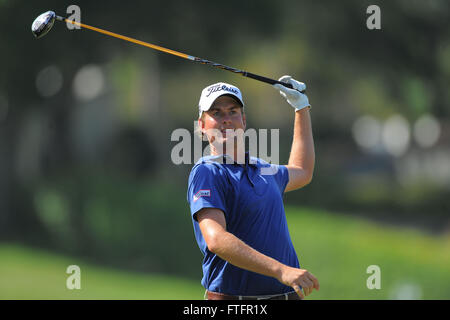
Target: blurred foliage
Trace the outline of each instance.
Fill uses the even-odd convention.
[[[95,262],[105,262],[112,266],[127,268],[143,272],[149,270],[168,274],[181,273],[186,276],[199,276],[199,267],[194,264],[185,264],[181,271],[179,262],[202,258],[196,246],[189,216],[186,212],[186,204],[179,200],[187,198],[180,188],[173,188],[167,176],[155,174],[144,179],[112,174],[99,169],[94,173],[84,170],[75,175],[59,176],[54,179],[48,179],[46,184],[36,188],[37,192],[34,200],[37,214],[48,230],[49,241],[59,249],[75,255],[84,256]],[[156,185],[153,180],[159,181]]]
[[[194,240],[186,197],[187,179],[191,165],[174,166],[170,158],[172,130],[185,127],[192,132],[201,88],[213,82],[224,81],[234,83],[243,90],[249,128],[280,129],[280,163],[287,163],[292,136],[293,120],[292,110],[270,86],[230,73],[200,65],[86,30],[69,31],[58,21],[46,37],[36,41],[30,31],[31,22],[41,13],[51,9],[64,16],[69,2],[46,0],[35,2],[4,0],[0,2],[0,138],[0,240],[31,243],[117,266],[139,270],[174,273],[199,277],[201,256]],[[381,121],[399,113],[411,123],[426,112],[433,115],[441,122],[442,132],[438,145],[424,150],[412,145],[410,150],[432,155],[449,151],[450,81],[450,3],[444,0],[420,1],[268,1],[229,1],[225,3],[203,0],[193,2],[169,0],[162,1],[79,1],[82,22],[145,41],[273,78],[288,74],[307,84],[312,116],[316,151],[316,168],[313,182],[303,190],[285,195],[287,204],[317,207],[440,231],[448,231],[450,184],[437,184],[424,178],[409,184],[400,183],[396,168],[404,166],[403,159],[384,154],[363,153],[354,142],[351,130],[354,120],[363,115],[370,115]],[[51,65],[61,74],[61,89],[53,96],[43,97],[35,85],[38,73]],[[382,30],[366,29],[366,9],[372,3],[381,7]],[[97,96],[88,99],[77,93],[77,84],[89,90],[94,74],[102,79]],[[95,72],[79,82],[81,70]]]

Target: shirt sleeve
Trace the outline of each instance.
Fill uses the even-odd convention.
[[[287,167],[283,165],[271,165],[275,167],[276,167],[276,174],[274,174],[274,180],[275,180],[277,184],[281,194],[283,194],[287,185],[289,181],[289,173]]]
[[[204,208],[216,208],[222,210],[226,216],[227,211],[225,197],[228,187],[226,180],[225,173],[218,167],[212,164],[201,164],[194,167],[191,172],[189,179],[187,196],[190,207],[192,217],[196,220],[196,213]]]

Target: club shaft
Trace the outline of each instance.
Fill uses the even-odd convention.
[[[288,83],[281,82],[270,78],[265,77],[241,70],[230,67],[214,62],[204,59],[193,56],[180,52],[166,48],[119,34],[95,27],[82,23],[77,22],[69,19],[57,16],[57,20],[66,22],[71,24],[107,35],[150,48],[156,50],[180,57],[182,58],[218,68],[232,72],[263,82],[270,84],[280,84],[286,87],[293,89],[292,85]]]

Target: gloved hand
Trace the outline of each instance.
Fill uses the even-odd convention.
[[[284,86],[278,83],[272,86],[279,90],[281,95],[285,98],[290,105],[295,108],[295,111],[297,111],[310,106],[307,95],[298,91],[302,91],[306,89],[306,85],[305,84],[294,79],[290,76],[284,75],[286,76],[281,77],[278,81],[292,84],[293,88],[298,90],[291,89]]]

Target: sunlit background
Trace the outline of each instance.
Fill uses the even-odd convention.
[[[313,182],[302,190],[286,194],[285,201],[291,235],[302,265],[316,275],[322,288],[309,299],[450,299],[450,28],[450,2],[443,0],[417,1],[250,1],[230,0],[225,3],[203,0],[192,2],[171,0],[167,1],[79,1],[81,22],[272,78],[288,74],[307,84],[315,140],[316,164]],[[30,29],[33,20],[48,9],[65,16],[67,7],[75,3],[52,0],[44,1],[0,0],[0,201],[0,299],[203,299],[204,289],[200,286],[202,257],[195,241],[186,194],[190,164],[174,165],[171,159],[171,132],[184,127],[193,133],[200,93],[205,86],[220,81],[234,83],[244,92],[248,128],[280,129],[280,163],[288,161],[293,128],[293,110],[272,86],[231,73],[188,61],[87,30],[70,30],[59,21],[45,38],[35,40]],[[381,30],[369,30],[366,25],[368,5],[377,4],[381,11]],[[66,285],[68,265],[78,265],[81,270],[81,289],[69,290]],[[368,289],[369,265],[379,265],[381,272],[381,289]]]

